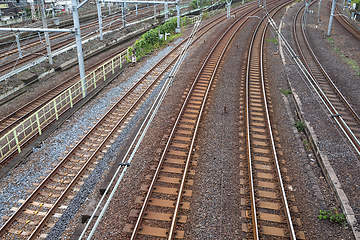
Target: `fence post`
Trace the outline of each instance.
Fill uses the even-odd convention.
[[[41,135],[42,134],[39,120],[38,113],[37,111],[36,114],[36,119],[38,127],[39,135]]]
[[[112,74],[114,74],[114,61],[112,57]]]
[[[16,129],[14,128],[13,132],[17,147],[19,154],[21,151],[21,147],[20,149],[19,142],[17,136]]]
[[[105,65],[103,65],[103,70],[104,82],[106,80],[105,67]]]
[[[54,104],[55,112],[56,118],[58,121],[58,115],[56,103],[56,99],[53,100]]]
[[[94,84],[94,88],[96,88],[96,76],[95,71],[97,70],[93,71]]]
[[[73,108],[73,102],[72,97],[71,88],[69,88],[69,92],[70,102],[71,108]]]

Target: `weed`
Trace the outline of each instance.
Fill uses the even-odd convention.
[[[329,43],[334,43],[333,39],[331,38],[327,38],[327,41],[331,42]]]
[[[336,208],[331,209],[333,210],[320,210],[318,216],[320,220],[324,220],[329,219],[329,221],[341,224],[344,226],[346,225],[346,219],[344,215],[345,214],[339,214]]]
[[[282,93],[286,96],[290,95],[292,92],[290,89],[284,90],[285,89],[280,89],[281,93]]]
[[[304,125],[303,121],[297,121],[292,125],[297,128],[298,132],[304,132],[305,127],[305,123]]]
[[[349,58],[344,55],[341,55],[342,60],[344,61],[353,68],[358,75],[360,76],[360,68],[358,63],[354,60]]]
[[[337,52],[341,51],[340,50],[337,46],[334,50]]]
[[[267,42],[272,42],[276,44],[277,46],[278,44],[278,42],[276,38],[272,39],[266,39]]]
[[[310,150],[312,147],[312,142],[308,141],[305,139],[303,140],[303,144],[307,150]]]

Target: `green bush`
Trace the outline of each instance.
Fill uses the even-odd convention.
[[[305,126],[305,124],[301,121],[297,121],[292,125],[297,128],[298,132],[304,132]]]
[[[139,60],[144,56],[152,51],[157,49],[169,42],[179,35],[174,35],[176,27],[177,27],[177,18],[172,18],[167,22],[162,25],[161,25],[154,29],[152,29],[148,31],[141,36],[139,40],[136,40],[135,45],[134,43],[135,52],[137,60]],[[160,39],[159,36],[159,32],[160,34],[171,33],[166,42],[164,38]],[[129,47],[127,51],[128,51],[127,61],[130,61],[133,48]],[[190,21],[188,17],[185,17],[181,20],[186,24]]]

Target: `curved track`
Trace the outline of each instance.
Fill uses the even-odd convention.
[[[311,82],[322,101],[330,112],[332,117],[338,124],[343,132],[354,148],[357,153],[360,154],[360,119],[358,115],[351,106],[351,105],[341,93],[321,64],[315,55],[307,39],[305,30],[302,28],[301,17],[300,17],[304,10],[303,6],[297,13],[293,25],[294,29],[293,30],[298,51],[305,65],[312,76]]]
[[[335,14],[335,19],[346,29],[356,38],[360,41],[360,34],[359,30],[355,28],[343,14],[341,14],[336,5]]]

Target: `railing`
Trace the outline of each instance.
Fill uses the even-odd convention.
[[[105,81],[114,74],[116,70],[122,68],[123,61],[126,61],[127,50],[125,50],[107,62],[105,63],[89,74],[84,77],[85,81],[80,80],[64,91],[36,112],[27,118],[1,138],[0,139],[0,163],[5,158],[16,151],[21,152],[21,147],[26,141],[28,139],[37,135],[41,135],[43,130],[54,120],[56,120],[76,103],[81,100],[84,96],[95,89],[104,81]],[[202,16],[196,16],[189,19],[191,24],[195,23]],[[218,13],[214,11],[208,14],[211,15]],[[182,21],[181,26],[187,23]]]
[[[15,151],[21,152],[21,146],[27,139],[37,134],[41,135],[44,128],[52,121],[60,116],[69,109],[73,107],[74,104],[82,99],[85,91],[88,93],[95,89],[104,81],[113,75],[115,71],[121,68],[124,61],[126,61],[125,56],[128,51],[124,51],[119,54],[99,67],[89,74],[84,77],[85,81],[80,80],[64,91],[36,112],[27,118],[4,136],[0,138],[0,161]]]

